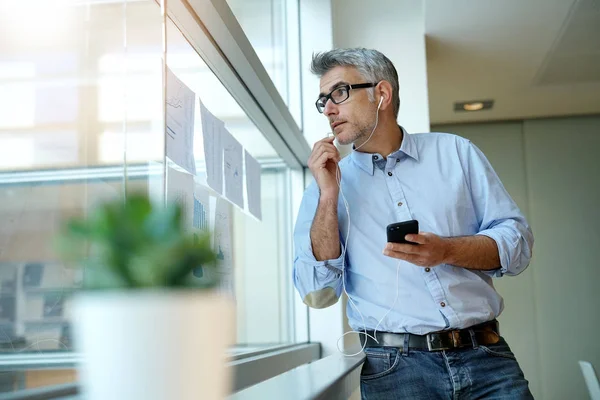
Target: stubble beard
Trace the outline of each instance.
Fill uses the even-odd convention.
[[[371,123],[361,124],[361,126],[356,127],[356,125],[352,124],[354,128],[350,136],[346,139],[342,138],[341,141],[338,136],[338,142],[343,145],[346,145],[354,143],[356,146],[360,146],[365,141],[369,138],[374,126],[374,121]]]

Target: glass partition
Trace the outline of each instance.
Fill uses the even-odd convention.
[[[295,0],[227,0],[228,4],[249,40],[268,73],[288,107],[299,127],[302,128],[300,72],[300,56],[299,1]]]
[[[292,316],[288,311],[289,298],[293,295],[288,277],[291,254],[288,237],[281,232],[291,232],[291,211],[288,206],[290,201],[287,189],[289,184],[287,167],[267,140],[184,37],[172,21],[167,22],[167,64],[171,72],[194,92],[196,104],[200,101],[209,112],[224,123],[226,129],[252,157],[256,158],[261,165],[261,188],[262,220],[258,220],[249,213],[248,199],[244,197],[244,208],[227,201],[232,221],[232,260],[234,273],[229,287],[236,299],[237,309],[237,342],[241,345],[252,345],[275,343],[285,343],[293,341]],[[203,182],[202,176],[206,175],[202,124],[194,123],[194,146],[198,169],[196,181]],[[202,121],[200,107],[195,107],[195,121]],[[215,191],[203,185],[211,197],[220,197]]]
[[[205,191],[211,205],[220,207],[230,216],[229,252],[232,271],[223,287],[236,299],[237,309],[237,354],[266,345],[295,342],[291,279],[291,171],[257,127],[170,19],[163,32],[160,4],[154,1],[0,0],[0,107],[0,393],[21,389],[75,381],[77,376],[73,367],[79,360],[74,352],[71,331],[72,294],[82,285],[82,271],[65,266],[54,253],[53,240],[63,222],[71,216],[85,216],[96,204],[107,199],[121,198],[133,191],[145,191],[158,201],[170,201],[177,174],[187,174],[165,155],[165,132],[163,60],[173,74],[195,94],[194,154],[197,170],[192,179],[197,190]],[[207,186],[200,101],[219,120],[241,146],[260,166],[262,216],[258,219],[250,212],[246,190],[242,207]]]

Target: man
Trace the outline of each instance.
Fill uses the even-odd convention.
[[[503,309],[503,300],[493,287],[492,276],[517,275],[529,265],[534,238],[527,222],[481,151],[468,140],[454,135],[433,133],[410,135],[396,123],[400,103],[397,73],[392,63],[379,51],[363,49],[337,49],[313,56],[311,70],[320,77],[320,93],[316,105],[329,121],[334,134],[340,144],[353,144],[353,152],[342,160],[332,138],[325,138],[315,144],[308,163],[315,180],[305,192],[295,228],[294,283],[305,303],[311,307],[322,308],[335,304],[345,288],[356,308],[349,305],[347,311],[350,326],[356,331],[366,330],[369,335],[359,334],[367,357],[361,373],[362,399],[479,398],[532,398],[528,385],[512,352],[499,333],[496,319]],[[418,219],[420,233],[405,235],[410,244],[386,243],[387,224]]]

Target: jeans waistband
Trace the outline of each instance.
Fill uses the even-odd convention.
[[[372,330],[367,332],[368,336],[360,335],[361,345],[368,347],[396,347],[400,349],[411,348],[417,350],[436,351],[449,350],[467,347],[475,347],[478,345],[485,345],[497,343],[500,339],[498,323],[497,320],[494,320],[463,329],[433,332],[426,335],[417,335],[405,333],[378,332],[375,334]]]

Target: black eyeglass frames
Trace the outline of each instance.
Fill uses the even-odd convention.
[[[349,98],[351,88],[352,89],[358,89],[374,87],[378,84],[376,83],[361,83],[359,84],[345,85],[341,85],[332,90],[329,94],[319,97],[315,104],[317,109],[319,113],[323,113],[326,105],[327,101],[330,100],[335,104],[339,104],[345,101]]]

